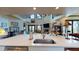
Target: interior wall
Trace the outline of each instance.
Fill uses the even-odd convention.
[[[79,14],[79,7],[66,7],[64,13],[66,15],[75,14]]]
[[[8,30],[6,31],[9,31],[8,27],[9,29],[9,23],[8,19],[6,19],[2,17],[0,17],[0,27],[5,28],[3,29],[7,28]]]
[[[6,23],[7,25],[2,28],[8,28],[8,32],[9,31],[10,23],[13,22],[17,22],[19,27],[20,32],[22,29],[23,31],[23,21],[15,19],[11,19],[2,17],[0,17],[0,26],[1,28],[1,23]]]

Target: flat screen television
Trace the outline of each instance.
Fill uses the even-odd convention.
[[[45,23],[47,24],[43,24],[44,29],[45,28],[49,28],[49,23]]]

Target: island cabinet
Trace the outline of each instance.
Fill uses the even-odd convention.
[[[0,51],[28,51],[28,47],[26,46],[0,46]]]
[[[50,46],[30,46],[29,49],[29,51],[64,51],[64,48],[62,47]]]
[[[61,47],[49,46],[9,46],[5,47],[1,46],[0,49],[0,51],[79,51],[79,48],[65,48]]]
[[[79,48],[70,48],[72,47],[68,48],[63,47],[51,46],[0,46],[0,51],[79,51]]]
[[[0,51],[5,51],[5,47],[4,46],[0,46]]]
[[[62,47],[48,46],[4,46],[6,47],[2,46],[0,47],[0,51],[64,51],[64,48]]]
[[[28,51],[28,47],[26,46],[9,46],[5,47],[4,51]]]
[[[58,47],[52,47],[40,46],[7,46],[5,47],[1,46],[0,49],[0,51],[64,51],[64,48]]]
[[[65,48],[65,51],[79,51],[79,48]]]

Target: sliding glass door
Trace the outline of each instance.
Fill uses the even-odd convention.
[[[79,21],[73,21],[73,33],[79,33]]]
[[[34,32],[41,33],[42,29],[42,25],[28,25],[28,32]]]
[[[79,20],[69,20],[69,23],[72,24],[68,26],[68,31],[70,31],[70,33],[79,33]]]

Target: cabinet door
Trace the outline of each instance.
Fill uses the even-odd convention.
[[[29,49],[29,51],[64,51],[64,47],[59,47],[47,46],[30,46]]]
[[[5,46],[5,51],[28,51],[28,47],[26,46],[7,46],[6,48]]]
[[[79,51],[79,48],[65,48],[65,51]]]

